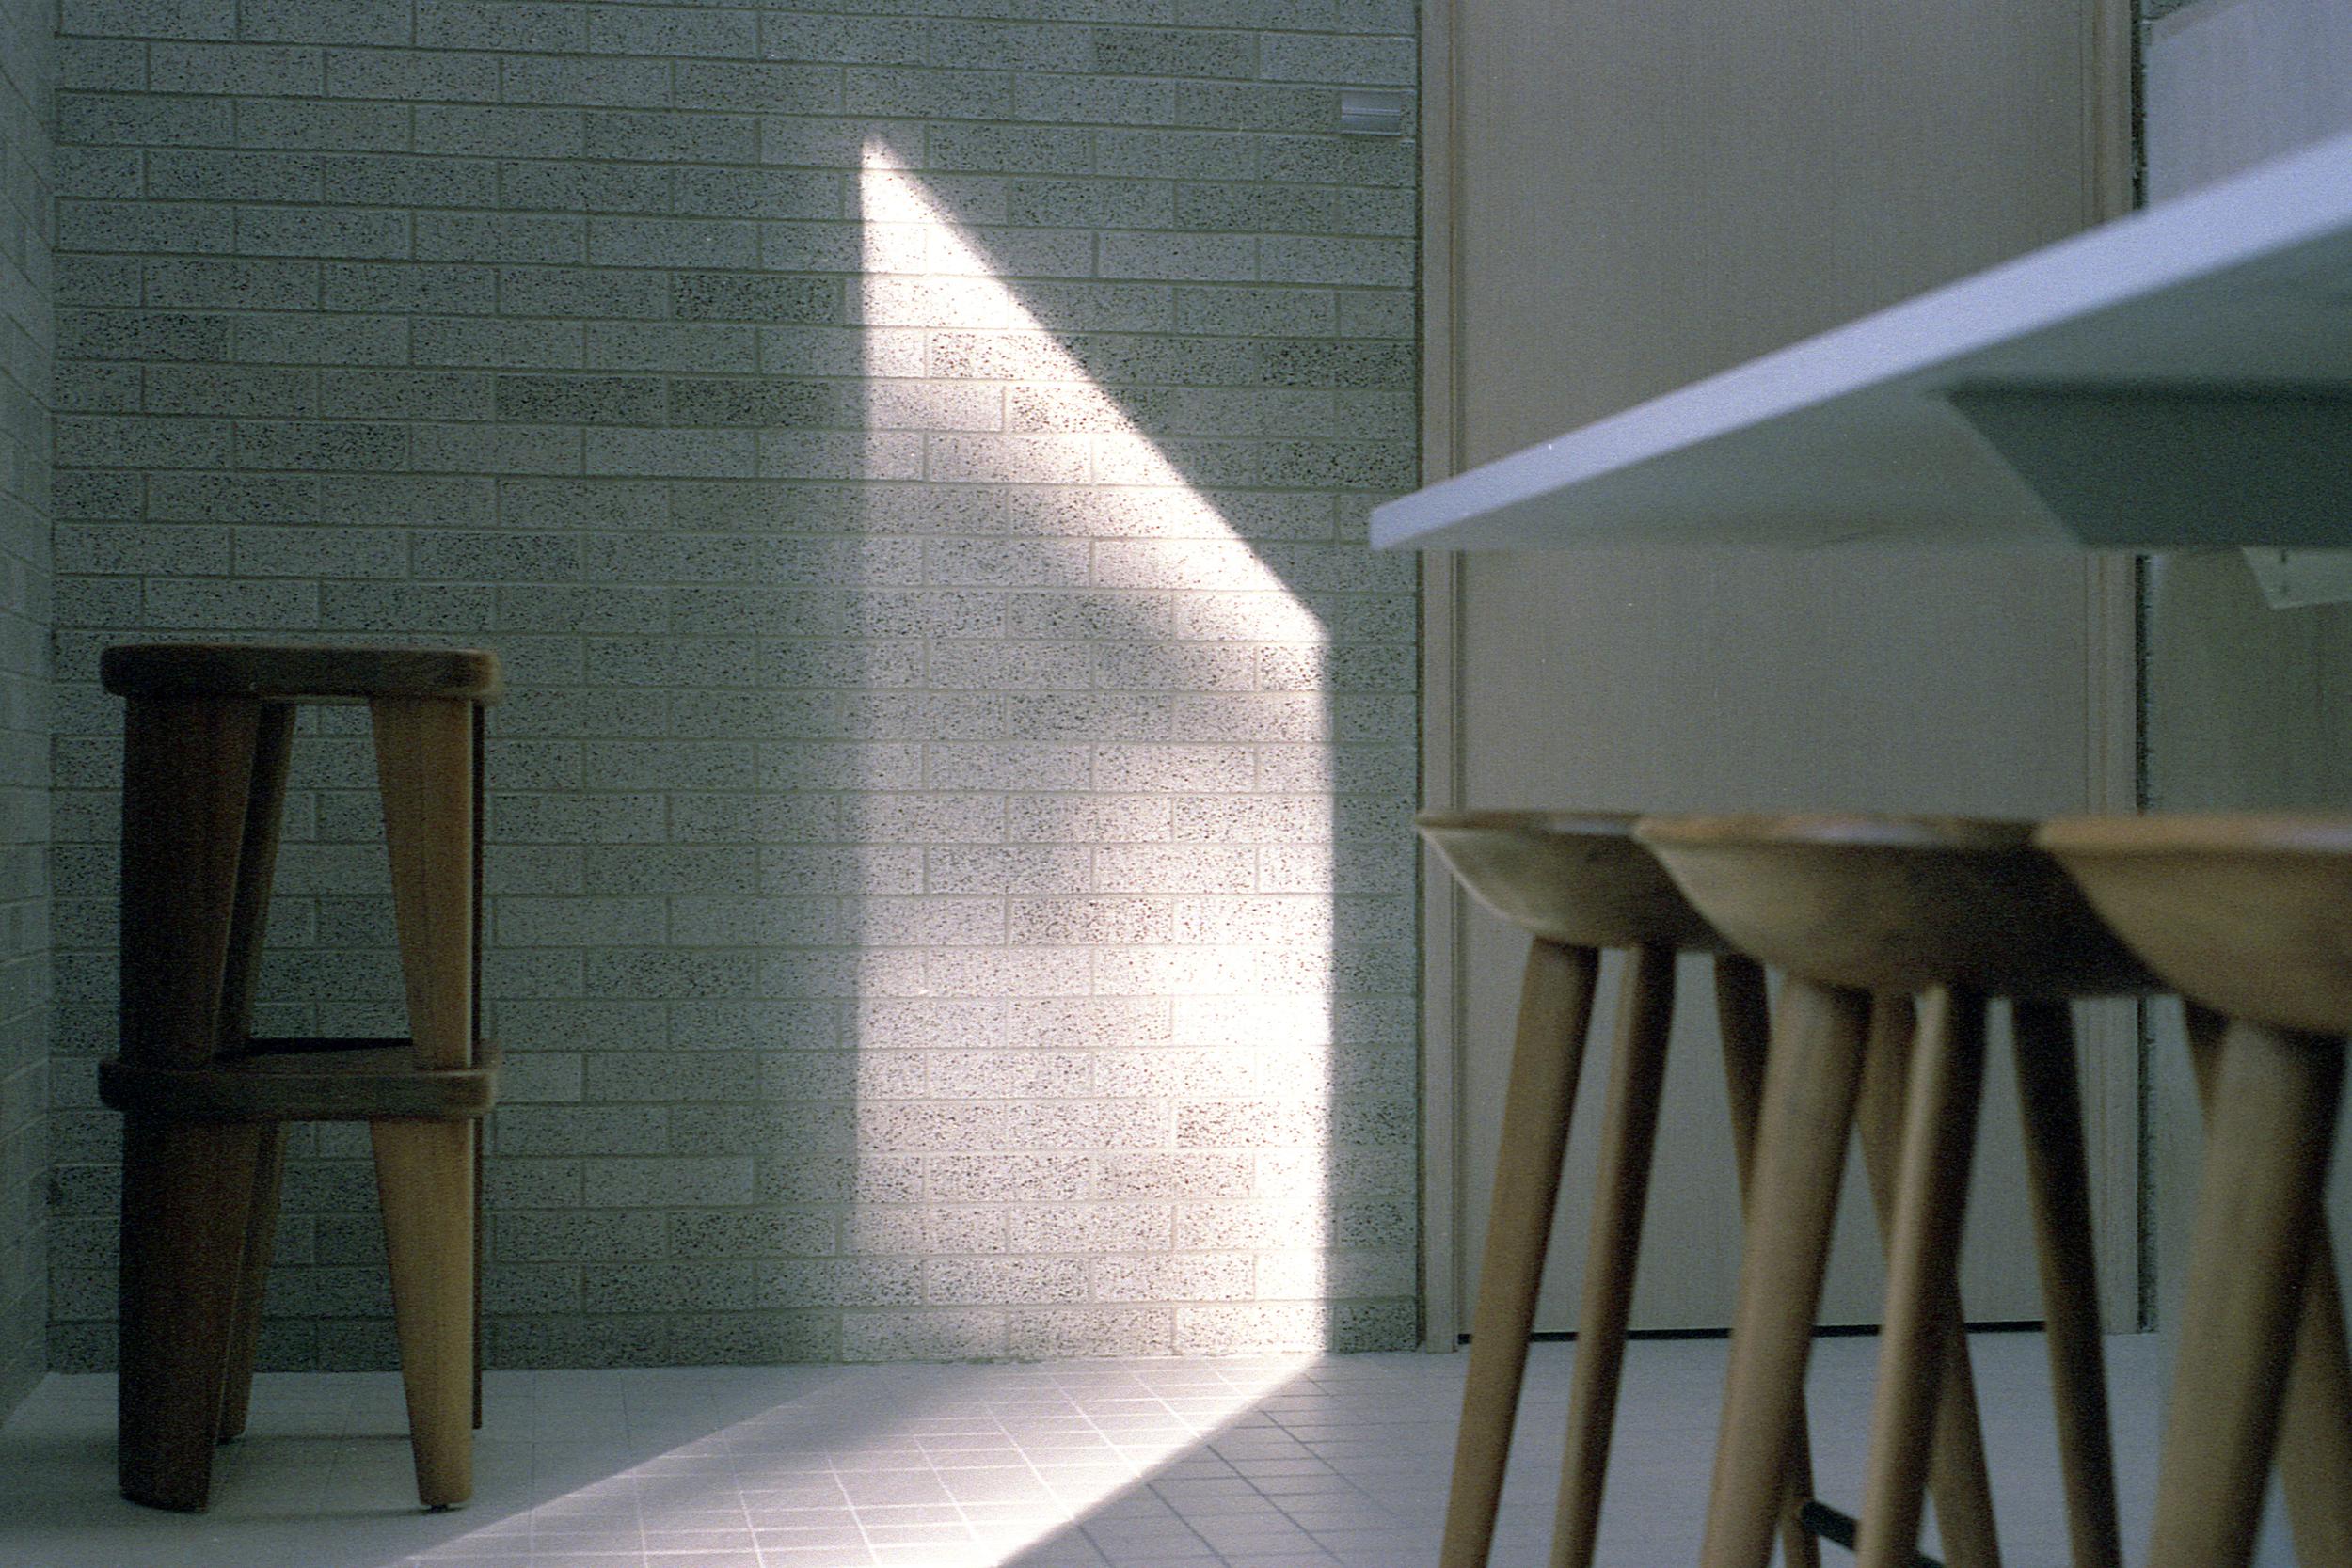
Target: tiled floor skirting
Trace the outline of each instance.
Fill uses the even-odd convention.
[[[0,1564],[13,1568],[1425,1568],[1435,1558],[1465,1358],[1399,1354],[1340,1357],[490,1373],[472,1506],[436,1516],[416,1510],[398,1380],[389,1374],[294,1374],[261,1379],[249,1437],[224,1450],[211,1513],[166,1515],[123,1503],[114,1493],[111,1378],[51,1377],[0,1433]],[[1607,1568],[1685,1568],[1695,1560],[1724,1355],[1721,1340],[1638,1341],[1630,1355],[1600,1557]],[[2054,1568],[2067,1559],[2042,1340],[2031,1333],[1974,1338],[2007,1561],[2014,1568]],[[1534,1350],[1496,1568],[1534,1568],[1544,1561],[1573,1346],[1546,1343]],[[1843,1337],[1819,1342],[1810,1391],[1822,1496],[1849,1506],[1857,1493],[1875,1341]],[[2143,1538],[2155,1462],[2157,1341],[2134,1336],[2108,1341],[2128,1541]],[[2290,1560],[2275,1528],[2264,1560]]]

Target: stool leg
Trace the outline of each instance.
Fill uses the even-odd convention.
[[[1628,953],[1596,1184],[1597,1198],[1589,1233],[1585,1281],[1572,1374],[1566,1442],[1551,1556],[1552,1568],[1590,1568],[1597,1541],[1672,1018],[1677,955],[1671,948],[1642,946]]]
[[[260,706],[241,843],[221,997],[221,1032],[225,1047],[238,1049],[249,1038],[251,1017],[279,840],[296,710],[291,705],[270,704]]]
[[[474,1196],[472,1183],[474,1123],[380,1119],[371,1125],[388,1247],[396,1328],[421,1500],[434,1508],[462,1504],[471,1496],[472,1402],[471,1383]]]
[[[2251,1558],[2303,1304],[2297,1298],[2312,1254],[2344,1068],[2344,1042],[2233,1022],[2218,1047],[2175,1375],[2162,1449],[2151,1568],[2242,1568]]]
[[[283,1123],[268,1123],[257,1129],[257,1156],[253,1172],[217,1428],[217,1440],[227,1443],[242,1435],[246,1426],[261,1329],[267,1270],[274,1245],[285,1159],[286,1129]]]
[[[295,714],[292,705],[263,704],[259,714],[223,981],[220,1033],[225,1049],[241,1048],[248,1038],[281,826]],[[261,1127],[217,1433],[222,1443],[235,1439],[246,1431],[261,1327],[266,1275],[276,1234],[287,1132],[282,1123]]]
[[[1476,1302],[1462,1414],[1439,1560],[1440,1568],[1484,1568],[1489,1554],[1571,1117],[1590,1022],[1598,953],[1537,940],[1530,945],[1503,1113],[1502,1134]]]
[[[2293,1365],[2288,1377],[2279,1446],[2278,1461],[2297,1561],[2318,1568],[2345,1568],[2352,1563],[2352,1363],[2347,1362],[2344,1323],[2331,1239],[2324,1222],[2313,1226]],[[2186,1006],[2191,1058],[2201,1102],[2209,1122],[2224,1019],[2192,1004]]]
[[[474,1033],[474,926],[475,708],[465,701],[378,698],[371,705],[409,1020],[420,1066],[429,1069],[470,1066]],[[386,1121],[372,1126],[421,1497],[429,1507],[450,1506],[469,1498],[474,1403],[474,1266],[477,1221],[472,1123]]]
[[[1927,1486],[1935,1502],[1939,1531],[1951,1568],[1988,1568],[1999,1561],[1988,1472],[1963,1317],[1955,1290],[1930,1305],[1942,1324],[1942,1370],[1933,1407],[1933,1441],[1928,1456]],[[1870,1045],[1863,1070],[1859,1131],[1882,1244],[1891,1267],[1899,1201],[1899,1176],[1914,1062],[1914,1003],[1908,995],[1883,994],[1872,1001]]]
[[[126,711],[121,843],[120,990],[123,1058],[146,1067],[199,1067],[212,1061],[219,1047],[228,961],[253,774],[260,742],[262,704],[244,700],[134,698]]]
[[[1730,1365],[1701,1561],[1704,1568],[1764,1568],[1788,1479],[1788,1460],[1851,1129],[1865,1038],[1867,998],[1791,977],[1784,986],[1770,1059],[1743,1248]]]
[[[1743,1214],[1749,1207],[1758,1120],[1769,1045],[1769,1016],[1765,977],[1760,964],[1737,954],[1717,957],[1714,966],[1714,984],[1735,1159],[1735,1171]],[[1801,1509],[1814,1496],[1808,1422],[1801,1394],[1793,1422],[1780,1532],[1784,1568],[1820,1568],[1819,1541],[1802,1523]]]
[[[206,1507],[244,1247],[249,1191],[257,1157],[257,1129],[246,1123],[176,1123],[135,1113],[125,1117],[121,1237],[121,1312],[119,1335],[119,1471],[122,1496],[150,1506],[192,1512]]]
[[[119,1313],[119,1461],[122,1494],[152,1506],[186,1510],[205,1507],[244,1246],[257,1133],[249,1124],[182,1124],[135,1113],[125,1117]],[[246,700],[133,698],[126,711],[121,846],[121,1037],[124,1060],[151,1066],[200,1067],[219,1051],[225,976],[246,816],[261,727],[260,704]]]
[[[1985,1007],[1981,996],[1940,987],[1929,990],[1911,1072],[1891,1238],[1887,1302],[1857,1554],[1859,1568],[1907,1568],[1915,1557],[1930,1456],[1937,1446],[1938,1392],[1960,1362],[1956,1269],[1981,1085]],[[1971,1552],[1998,1546],[1989,1539],[1970,1542]],[[1947,1555],[1955,1565],[1963,1558],[1948,1541]]]
[[[2100,1324],[2090,1200],[2074,1035],[2067,1004],[2020,1000],[2012,1005],[2014,1048],[2027,1174],[2037,1243],[2059,1449],[2074,1568],[2122,1568],[2120,1529]]]
[[[410,1024],[422,1068],[452,1069],[471,1066],[473,1009],[473,707],[466,702],[435,699],[377,699],[371,705],[398,932]]]

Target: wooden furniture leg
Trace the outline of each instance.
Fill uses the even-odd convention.
[[[1927,1459],[1927,1486],[1935,1502],[1939,1532],[1950,1568],[1996,1568],[1999,1559],[1989,1477],[1963,1316],[1954,1289],[1928,1304],[1941,1326],[1940,1379],[1933,1403],[1933,1441]],[[1910,996],[1883,992],[1872,1001],[1870,1046],[1863,1068],[1858,1129],[1883,1249],[1892,1268],[1911,1079],[1915,1064],[1915,1011]]]
[[[119,1389],[119,1476],[124,1496],[159,1507],[194,1511],[206,1505],[258,1150],[254,1127],[231,1123],[186,1124],[140,1115],[126,1117],[120,1270]],[[123,1058],[155,1068],[201,1067],[219,1050],[232,908],[261,728],[261,704],[234,698],[132,701],[125,720],[120,956]]]
[[[144,1116],[125,1117],[119,1389],[119,1469],[121,1493],[132,1500],[161,1508],[193,1511],[206,1507],[232,1330],[258,1141],[254,1126],[235,1123],[180,1123]]]
[[[2074,1568],[2121,1568],[2122,1555],[2109,1413],[2101,1338],[2091,1208],[2075,1042],[2070,1009],[2064,1002],[2017,1001],[2012,1006],[2014,1050],[2028,1185],[2033,1216]]]
[[[1770,1041],[1768,995],[1763,969],[1752,959],[1736,954],[1717,957],[1714,965],[1714,984],[1734,1151],[1737,1184],[1743,1214],[1750,1211],[1756,1142]],[[1819,1541],[1802,1521],[1802,1507],[1814,1497],[1809,1426],[1801,1394],[1793,1423],[1779,1534],[1784,1568],[1820,1568]]]
[[[285,1161],[287,1128],[282,1122],[255,1125],[256,1150],[242,1245],[242,1258],[234,1291],[233,1316],[219,1401],[217,1441],[226,1443],[241,1436],[246,1432],[261,1333],[267,1271],[274,1247]]]
[[[2243,1568],[2251,1557],[2304,1305],[2299,1294],[2312,1258],[2344,1069],[2344,1042],[2233,1021],[2218,1047],[2175,1376],[2163,1442],[2151,1568]]]
[[[474,1389],[476,1207],[473,1124],[467,1122],[376,1121],[372,1126],[420,1496],[429,1507],[453,1506],[470,1497]],[[377,698],[371,705],[408,1014],[420,1066],[428,1069],[471,1066],[474,1019],[473,709],[458,700]]]
[[[1597,1197],[1589,1233],[1584,1288],[1572,1372],[1566,1441],[1551,1555],[1552,1568],[1590,1568],[1597,1541],[1672,1019],[1677,954],[1667,947],[1643,946],[1628,951],[1595,1188]]]
[[[224,970],[220,1030],[223,1052],[233,1053],[248,1040],[281,827],[296,712],[290,704],[264,704],[260,710]],[[262,1123],[230,1349],[221,1399],[218,1436],[224,1443],[242,1435],[246,1427],[269,1261],[275,1243],[287,1132],[283,1123]]]
[[[1701,1561],[1703,1568],[1765,1568],[1786,1490],[1789,1451],[1834,1223],[1865,1045],[1867,998],[1794,977],[1785,983],[1768,1067],[1731,1349],[1731,1359]]]
[[[1598,955],[1594,949],[1566,947],[1539,939],[1530,944],[1505,1101],[1502,1145],[1479,1281],[1459,1433],[1439,1559],[1440,1568],[1484,1568],[1489,1555],[1574,1102],[1590,1023]]]
[[[1985,1006],[1981,996],[1939,986],[1928,991],[1912,1066],[1890,1240],[1887,1301],[1857,1553],[1859,1568],[1908,1568],[1915,1553],[1931,1452],[1936,1448],[1938,1395],[1961,1361],[1956,1268],[1981,1085]],[[1967,1538],[1967,1554],[1991,1550],[1997,1563],[1997,1542]],[[1947,1557],[1955,1567],[1963,1560],[1962,1542],[1947,1540]]]
[[[2325,1222],[2313,1226],[2293,1364],[2288,1377],[2277,1459],[2297,1561],[2314,1568],[2352,1568],[2352,1363],[2347,1362],[2344,1321],[2331,1239]],[[2209,1126],[2225,1022],[2220,1015],[2186,1003],[2187,1036],[2200,1103]]]

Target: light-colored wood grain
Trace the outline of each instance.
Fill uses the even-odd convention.
[[[2045,825],[2037,837],[2078,881],[2098,911],[2171,988],[2221,1013],[2295,1030],[2338,1035],[2352,1029],[2352,965],[2344,961],[2343,911],[2352,893],[2352,816],[2185,815],[2065,818]]]
[[[1597,1180],[1609,1198],[1592,1214],[1587,1251],[1586,1280],[1571,1376],[1567,1433],[1550,1557],[1552,1568],[1591,1568],[1598,1533],[1640,1239],[1657,1130],[1675,989],[1676,952],[1669,946],[1645,945],[1631,950],[1619,1001]]]
[[[1751,1200],[1754,1163],[1770,1038],[1770,1019],[1765,977],[1761,967],[1742,955],[1719,956],[1713,966],[1718,1020],[1740,1201],[1743,1214]],[[1809,1424],[1801,1397],[1792,1426],[1781,1525],[1781,1546],[1784,1568],[1820,1568],[1819,1542],[1799,1519],[1799,1510],[1814,1495]]]
[[[2300,1292],[2320,1216],[2320,1189],[2344,1069],[2343,1041],[2233,1021],[2222,1039],[2215,1079],[2205,1172],[2201,1181],[2179,1354],[2160,1463],[2151,1568],[2240,1568],[2250,1561],[2301,1313]]]
[[[1598,955],[1589,948],[1565,947],[1538,939],[1529,944],[1503,1133],[1514,1156],[1497,1164],[1484,1263],[1479,1275],[1470,1357],[1439,1562],[1441,1568],[1483,1568],[1488,1557],[1523,1374],[1536,1294],[1548,1247],[1563,1155],[1589,1031]]]
[[[2302,1308],[2281,1419],[2279,1466],[2298,1562],[2333,1565],[2352,1563],[2352,1361],[2348,1361],[2340,1286],[2331,1238],[2324,1225],[2315,1227],[2302,1291]],[[2186,1006],[2188,1047],[2198,1095],[2210,1120],[2227,1021],[2221,1016],[2189,1003]]]
[[[1867,999],[1793,977],[1784,984],[1773,1030],[1746,1227],[1756,1242],[1742,1258],[1728,1376],[1700,1568],[1764,1568],[1784,1507],[1789,1459],[1852,1117],[1867,1028]]]
[[[1467,891],[1491,911],[1523,930],[1561,944],[1626,949],[1651,943],[1681,950],[1718,951],[1724,943],[1694,911],[1649,852],[1632,840],[1632,814],[1506,811],[1420,814],[1415,825]]]
[[[474,1123],[377,1120],[371,1127],[390,1270],[395,1323],[420,1499],[430,1508],[449,1507],[469,1501],[472,1491],[474,1275]]]
[[[411,1029],[421,1066],[458,1069],[471,1065],[474,1012],[474,835],[473,705],[456,700],[389,698],[371,703],[398,931]]]
[[[2101,1338],[2100,1303],[2075,1042],[2066,1005],[2027,1001],[2014,1006],[2015,1053],[2029,1189],[2034,1202],[2035,1238],[2073,1559],[2075,1568],[2121,1568],[2122,1553],[2110,1425]]]
[[[1947,1291],[1929,1307],[1938,1323],[1937,1347],[1915,1371],[1934,1379],[1931,1447],[1924,1457],[1928,1488],[1933,1495],[1948,1568],[1999,1563],[1999,1556],[1980,1415],[1957,1293]],[[1855,1120],[1882,1248],[1891,1260],[1897,1249],[1896,1225],[1915,1053],[1915,1004],[1908,995],[1883,992],[1872,999],[1868,1045],[1863,1066]],[[1919,1454],[1906,1455],[1906,1485],[1914,1491],[1910,1506],[1915,1512]],[[1887,1286],[1890,1299],[1900,1282],[1890,1266]],[[1915,1372],[1906,1362],[1903,1376]]]
[[[1889,1237],[1889,1286],[1857,1547],[1859,1568],[1909,1568],[1915,1559],[1931,1455],[1952,1428],[1942,1417],[1944,1393],[1964,1343],[1957,1290],[1956,1258],[1966,1197],[1982,1071],[1985,1006],[1981,995],[1939,986],[1927,991],[1912,1064]],[[1947,1491],[1937,1492],[1946,1559],[1955,1568],[1998,1568],[1988,1487],[1964,1509],[1946,1509]],[[1981,1430],[1973,1454],[1962,1456],[1981,1475]]]
[[[2064,870],[2030,844],[2033,824],[1979,818],[1741,814],[1645,818],[1635,828],[1702,912],[1742,950],[1774,965],[1799,969],[1826,983],[1865,990],[1915,992],[1947,983],[2005,996],[2104,996],[2139,994],[2157,989],[2145,969],[2106,928]]]

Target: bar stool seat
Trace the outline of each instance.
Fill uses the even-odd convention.
[[[1767,1028],[1762,971],[1728,949],[1632,836],[1629,814],[1494,812],[1422,815],[1416,825],[1472,896],[1531,937],[1472,1332],[1462,1418],[1439,1563],[1442,1568],[1481,1568],[1489,1552],[1603,949],[1628,954],[1606,1110],[1551,1560],[1558,1568],[1585,1568],[1593,1560],[1671,1020],[1677,953],[1713,954],[1739,1176],[1744,1180],[1762,1075]],[[1814,1542],[1796,1519],[1811,1482],[1801,1444],[1792,1461],[1782,1513],[1790,1563],[1807,1568],[1819,1562]]]
[[[1761,1568],[1769,1552],[1772,1496],[1809,1348],[1850,1126],[1899,1125],[1899,1160],[1872,1175],[1890,1249],[1888,1295],[1858,1553],[1863,1568],[1908,1568],[1915,1551],[1924,1486],[1934,1491],[1947,1556],[1953,1568],[1999,1562],[1968,1382],[1956,1267],[1979,1094],[1987,997],[2010,998],[2074,1564],[2108,1568],[2121,1563],[2070,1000],[2145,994],[2159,984],[2102,923],[2057,863],[2031,847],[2032,824],[1971,818],[1746,815],[1645,818],[1637,829],[1701,913],[1744,952],[1784,970],[1733,1338],[1733,1357],[1703,1561],[1707,1568]],[[1916,996],[1922,1010],[1915,1042],[1908,998]]]
[[[2324,1196],[2352,1017],[2352,819],[2266,816],[2062,818],[2044,825],[2037,841],[2062,863],[2104,917],[2187,1003],[2190,1048],[2207,1130],[2150,1560],[2154,1568],[2236,1568],[2251,1560],[2273,1452],[2281,1474],[2298,1560],[2311,1564],[2352,1564],[2352,1371]]]
[[[122,810],[121,1056],[100,1064],[101,1100],[125,1114],[119,1422],[123,1495],[160,1508],[200,1510],[210,1498],[213,1446],[244,1431],[290,1120],[357,1119],[371,1125],[421,1500],[437,1508],[465,1501],[471,1494],[470,1433],[479,1417],[479,1120],[495,1101],[496,1053],[481,1037],[478,1001],[483,711],[501,691],[497,657],[482,650],[160,643],[107,649],[101,659],[103,688],[127,699]],[[325,702],[369,705],[411,1037],[404,1039],[256,1038],[251,1018],[297,707]]]

